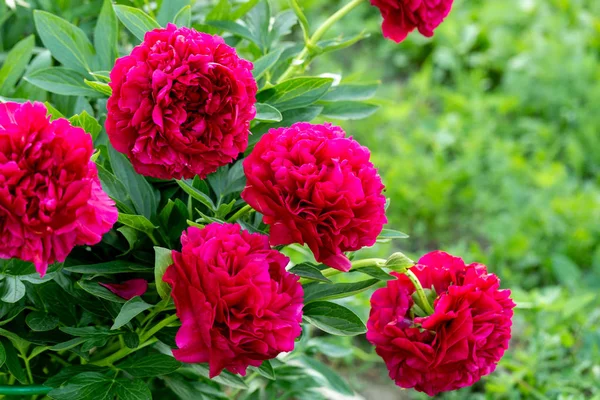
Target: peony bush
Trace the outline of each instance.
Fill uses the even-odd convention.
[[[0,272],[0,364],[4,372],[0,394],[42,396],[58,399],[244,398],[324,398],[332,392],[351,396],[352,388],[310,350],[310,343],[322,335],[355,336],[365,334],[398,386],[433,395],[471,385],[493,371],[509,344],[514,303],[487,267],[439,251],[425,255],[416,263],[399,252],[380,258],[365,258],[361,250],[377,243],[407,236],[385,226],[389,198],[368,150],[330,120],[360,119],[376,111],[373,85],[349,81],[343,76],[311,76],[310,63],[321,54],[349,47],[364,35],[323,39],[329,29],[355,8],[370,6],[368,1],[352,0],[315,28],[306,18],[298,1],[292,0],[289,9],[275,14],[266,0],[231,5],[225,1],[210,7],[175,1],[135,8],[105,0],[95,21],[93,45],[80,27],[42,10],[32,12],[38,37],[52,59],[10,71],[12,83],[0,99]],[[428,37],[449,13],[452,1],[371,1],[383,15],[383,35],[400,43],[414,28]],[[372,291],[371,311],[367,326],[341,299]],[[18,49],[26,65],[33,51],[32,39],[26,38]],[[18,81],[26,83],[25,98],[15,97]]]

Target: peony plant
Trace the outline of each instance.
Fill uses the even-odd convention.
[[[0,280],[0,364],[4,372],[0,395],[43,395],[56,400],[85,399],[220,398],[324,398],[328,390],[349,396],[353,390],[313,353],[321,335],[354,336],[365,334],[398,386],[433,395],[471,385],[495,369],[509,343],[514,303],[486,267],[439,251],[425,255],[416,263],[399,252],[385,258],[363,258],[360,249],[407,235],[387,228],[385,188],[367,149],[327,119],[352,120],[375,112],[373,85],[325,76],[310,76],[310,64],[320,54],[348,47],[365,35],[322,40],[329,29],[365,0],[350,1],[313,30],[298,1],[290,0],[290,9],[274,15],[267,0],[192,8],[188,1],[147,5],[144,10],[104,1],[96,23],[93,45],[79,27],[44,11],[33,11],[38,36],[59,65],[33,70],[23,78],[31,85],[52,93],[47,103],[4,97],[0,107]],[[404,0],[371,0],[383,15],[383,35],[400,42],[414,29],[429,37],[450,11],[452,1]],[[373,292],[367,326],[341,299],[369,290]],[[298,24],[304,41],[296,42],[292,30]],[[131,35],[119,36],[119,20]],[[70,107],[66,96],[78,96]]]

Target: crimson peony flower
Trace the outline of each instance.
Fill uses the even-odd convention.
[[[126,300],[130,300],[132,298],[136,296],[142,296],[147,290],[148,286],[148,282],[144,279],[132,279],[119,283],[98,283],[118,296]]]
[[[383,18],[382,30],[384,36],[398,43],[402,42],[410,32],[417,28],[421,34],[427,37],[433,36],[434,29],[438,27],[449,13],[452,6],[453,0],[370,0],[371,4],[378,7]]]
[[[16,258],[35,263],[36,270],[44,277],[49,263],[62,262],[76,245],[92,245],[100,242],[102,235],[111,229],[118,216],[114,203],[102,190],[95,165],[90,159],[93,152],[92,139],[83,129],[71,126],[66,119],[49,120],[45,106],[40,103],[17,103],[10,102],[0,104],[0,258]]]
[[[399,279],[387,282],[387,287],[377,290],[370,299],[372,307],[368,324],[367,339],[376,346],[376,351],[386,363],[390,376],[399,387],[414,388],[431,396],[444,391],[454,390],[474,384],[483,376],[492,373],[508,346],[511,333],[511,320],[515,303],[509,298],[511,290],[500,290],[497,275],[488,274],[485,266],[477,263],[465,265],[462,259],[437,250],[426,255],[411,269],[425,289],[433,287],[438,295],[434,303],[434,314],[426,317],[415,317],[412,313],[414,286],[404,274],[392,273]]]
[[[166,28],[149,31],[140,45],[135,47],[130,55],[118,59],[110,75],[112,92],[107,104],[108,114],[106,122],[106,129],[112,144],[116,150],[128,155],[136,171],[141,174],[161,179],[182,178],[192,178],[196,174],[203,178],[235,159],[247,146],[250,121],[254,118],[257,87],[251,72],[252,63],[238,57],[235,50],[226,44],[221,37],[200,33],[192,29],[168,24]]]
[[[241,231],[239,224],[213,224],[201,229],[190,227],[182,236],[182,252],[172,251],[174,264],[168,268],[162,279],[172,286],[172,295],[182,325],[176,336],[177,349],[173,351],[175,358],[185,363],[209,362],[210,378],[220,374],[223,369],[244,375],[248,366],[259,366],[264,360],[276,357],[279,353],[293,351],[294,341],[301,333],[303,291],[298,277],[286,271],[289,259],[277,251],[270,248],[267,236]]]
[[[244,169],[248,184],[241,195],[245,201],[264,215],[264,222],[270,225],[270,245],[283,245],[293,243],[308,244],[315,256],[316,260],[339,270],[348,271],[352,265],[343,252],[357,250],[365,246],[373,245],[387,220],[385,216],[385,197],[381,194],[384,187],[376,170],[371,162],[369,150],[351,138],[346,138],[344,130],[331,124],[315,125],[307,123],[297,123],[289,128],[273,129],[262,137],[251,154],[244,162]]]

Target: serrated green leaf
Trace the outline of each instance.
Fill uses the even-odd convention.
[[[93,117],[89,115],[86,111],[82,111],[81,113],[70,118],[69,120],[73,126],[82,127],[87,133],[91,135],[93,141],[95,140],[102,129],[102,128],[98,121]]]

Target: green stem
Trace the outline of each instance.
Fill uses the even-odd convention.
[[[385,259],[375,258],[368,259],[358,260],[352,262],[351,271],[356,270],[362,268],[374,266],[377,267],[383,267],[386,261]],[[328,268],[322,272],[322,275],[327,278],[333,276],[337,275],[343,272],[339,270],[331,268]],[[303,278],[301,278],[300,281],[301,284],[305,284],[309,283],[314,282],[314,280]]]
[[[156,246],[160,246],[160,244],[155,237],[152,231],[148,231],[150,232],[147,232],[147,236],[151,239],[152,243]]]
[[[417,294],[425,309],[424,310],[428,315],[432,315],[434,312],[434,310],[429,302],[421,284],[416,275],[408,268],[404,273],[412,282],[416,290]]]
[[[304,64],[306,57],[310,56],[311,49],[315,47],[319,41],[323,36],[334,24],[359,5],[366,0],[352,0],[352,1],[340,9],[328,18],[315,32],[310,38],[303,49],[294,59],[288,68],[280,77],[277,82],[277,84],[291,77],[296,71],[299,66]]]
[[[246,205],[240,209],[229,218],[228,217],[227,222],[231,222],[235,221],[246,214],[255,210],[248,204]]]
[[[0,386],[0,395],[15,396],[22,396],[42,394],[46,394],[50,392],[53,388],[47,386],[41,385],[32,385],[30,386]]]
[[[103,359],[90,363],[99,366],[110,366],[115,362],[129,355],[130,354],[155,343],[158,340],[152,336],[165,327],[174,322],[178,319],[177,315],[175,314],[166,318],[160,322],[140,338],[141,343],[136,349],[123,348],[111,355]]]
[[[33,384],[34,382],[33,375],[32,377],[32,372],[30,366],[30,361],[28,358],[24,357],[24,362],[28,378],[30,383]]]

